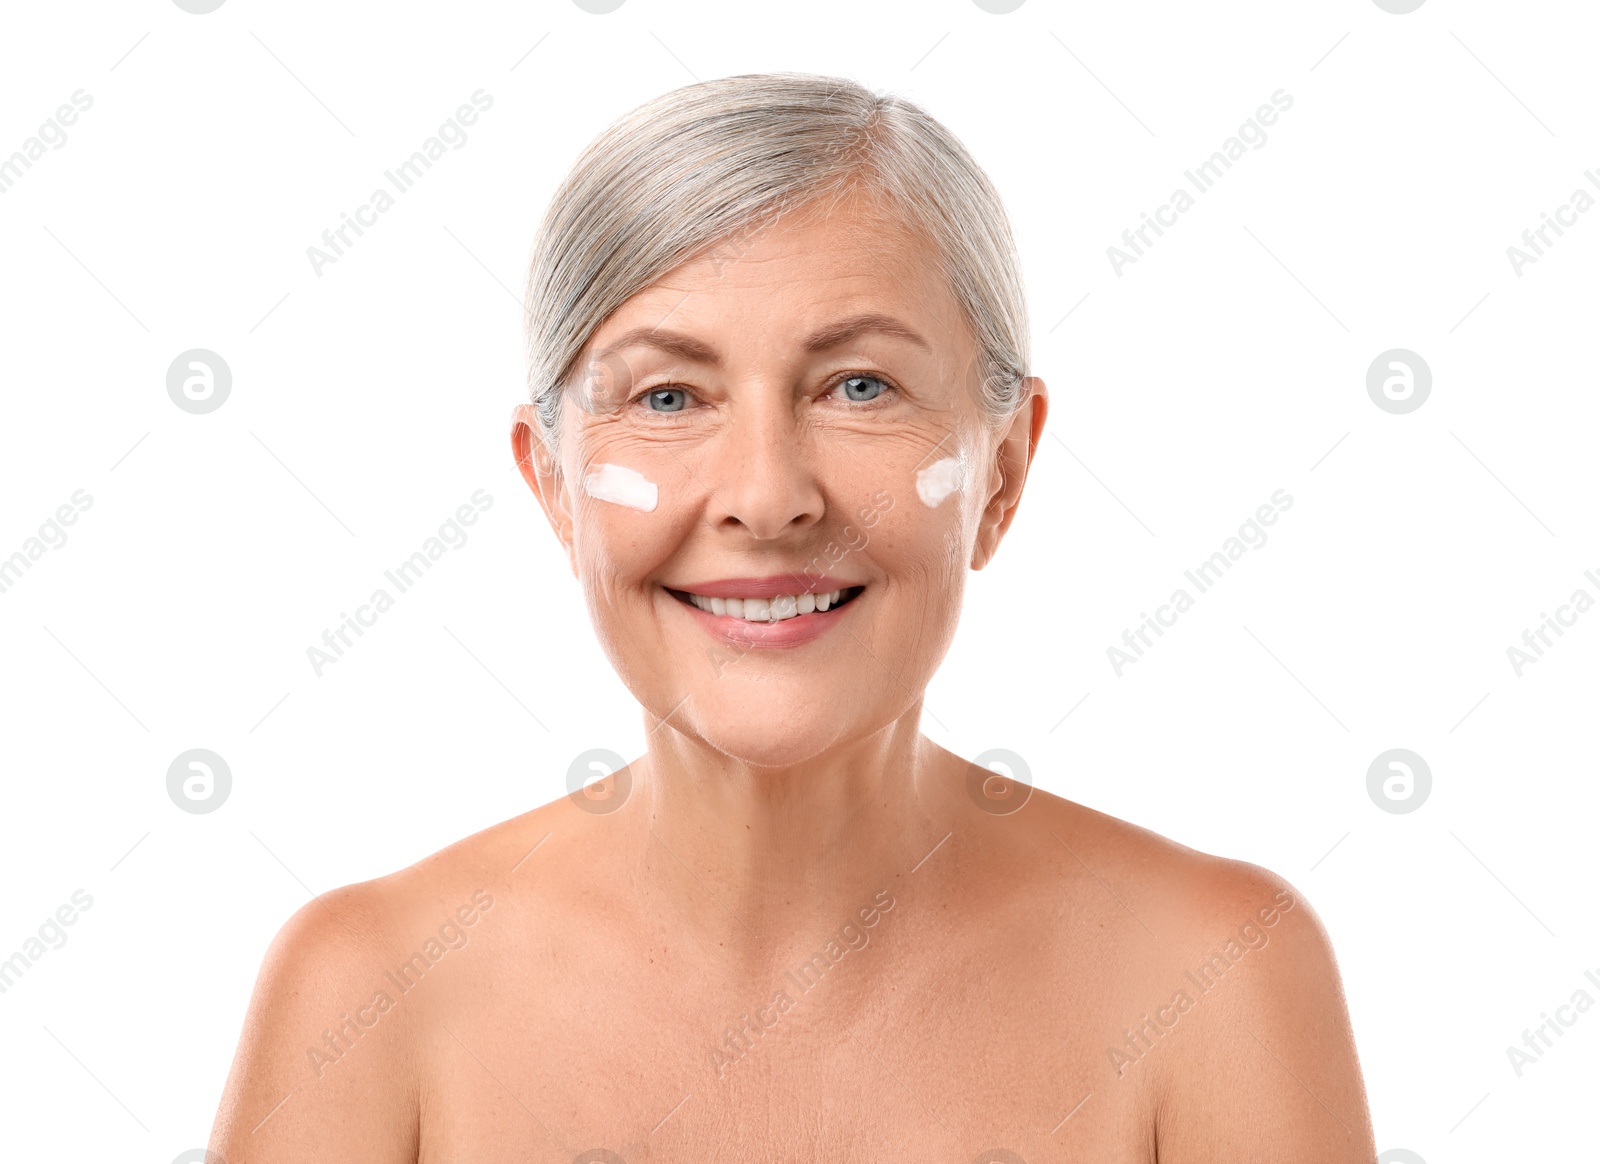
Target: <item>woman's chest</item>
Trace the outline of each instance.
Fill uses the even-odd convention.
[[[1089,1158],[1109,1164],[1145,1164],[1152,1156],[1150,1074],[1115,1070],[1124,1025],[1102,983],[1056,981],[1024,964],[980,976],[967,958],[902,966],[852,967],[847,956],[825,967],[727,984],[685,974],[680,966],[653,973],[609,973],[597,962],[587,980],[545,976],[523,988],[508,979],[482,988],[430,1048],[422,1105],[422,1160],[533,1161],[642,1164],[646,1161],[898,1161],[1003,1164]]]

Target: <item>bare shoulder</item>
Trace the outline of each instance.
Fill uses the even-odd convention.
[[[1139,964],[1128,978],[1140,984],[1107,1053],[1106,1071],[1119,1078],[1142,1074],[1159,1096],[1156,1135],[1161,1161],[1179,1164],[1231,1155],[1367,1162],[1375,1155],[1366,1099],[1334,951],[1323,923],[1299,889],[1262,866],[1200,852],[1142,828],[1059,798],[1047,797],[1039,815],[1084,873],[1136,920],[1142,932],[1121,953]]]
[[[1035,791],[1040,800],[1039,823],[1071,863],[1124,905],[1162,942],[1207,943],[1244,925],[1275,926],[1298,911],[1295,931],[1304,935],[1305,944],[1328,949],[1323,926],[1298,891],[1279,875],[1258,865],[1201,852],[1150,830],[1065,799]]]
[[[228,1161],[289,1162],[322,1152],[373,1164],[415,1160],[416,1101],[414,1064],[404,1018],[372,1013],[370,984],[380,973],[381,955],[396,922],[393,888],[380,881],[347,886],[322,895],[297,910],[279,930],[262,961],[209,1145]]]
[[[295,911],[273,937],[260,967],[212,1135],[211,1148],[230,1161],[284,1162],[325,1157],[382,1164],[417,1159],[420,1098],[438,1019],[455,995],[448,985],[475,962],[456,953],[482,934],[518,857],[518,848],[540,825],[543,808],[476,833],[394,873],[323,893]]]

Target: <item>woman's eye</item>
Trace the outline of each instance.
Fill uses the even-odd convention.
[[[645,398],[650,410],[660,412],[673,412],[680,411],[686,406],[687,400],[686,392],[682,389],[676,388],[668,388],[648,392]]]
[[[886,382],[876,377],[863,375],[850,377],[840,382],[839,386],[843,391],[845,398],[852,401],[861,402],[871,401],[881,395],[887,388]]]

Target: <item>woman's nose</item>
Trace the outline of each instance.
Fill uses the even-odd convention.
[[[789,400],[766,399],[742,401],[705,463],[711,520],[718,527],[741,526],[754,538],[767,541],[808,528],[821,520],[825,502],[817,476],[816,452]]]

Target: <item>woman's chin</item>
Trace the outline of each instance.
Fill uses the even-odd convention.
[[[697,722],[692,730],[718,752],[742,763],[758,767],[779,768],[806,763],[840,741],[841,737],[837,723],[776,722],[759,719],[741,722]]]

